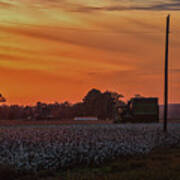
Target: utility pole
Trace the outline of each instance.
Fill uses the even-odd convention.
[[[165,54],[165,78],[164,87],[165,85],[164,90],[164,132],[167,132],[167,125],[168,109],[168,63],[169,47],[169,41],[170,25],[170,15],[167,16],[166,29],[166,39]]]

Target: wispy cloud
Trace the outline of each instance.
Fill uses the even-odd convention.
[[[134,10],[141,11],[179,11],[180,9],[180,1],[178,0],[158,0],[160,1],[152,0],[145,1],[139,0],[106,0],[108,1],[102,0],[100,3],[98,0],[91,1],[95,3],[90,3],[89,1],[85,1],[85,2],[80,0],[76,1],[70,0],[47,0],[25,1],[23,0],[19,2],[17,1],[11,2],[13,1],[4,1],[0,0],[0,7],[5,7],[3,8],[15,6],[17,4],[23,4],[27,7],[32,7],[36,9],[48,9],[53,8],[62,9],[66,11],[86,13],[90,12],[109,11],[130,11]]]
[[[90,12],[107,11],[111,11],[109,12],[116,11],[130,11],[134,10],[141,11],[180,11],[180,2],[178,1],[172,1],[170,2],[161,2],[156,4],[152,4],[146,5],[146,3],[142,3],[141,5],[135,4],[134,5],[128,4],[128,7],[127,5],[123,5],[119,4],[106,6],[86,6],[80,5],[73,9],[72,10],[72,11],[77,12]]]
[[[1,2],[0,0],[0,8],[9,8],[14,6],[10,3],[6,2]]]
[[[121,51],[126,52],[128,49],[123,45],[122,45],[120,41],[116,41],[117,37],[116,35],[110,34],[109,35],[98,32],[91,32],[85,31],[80,33],[76,31],[71,30],[67,31],[64,28],[63,30],[59,28],[54,29],[48,28],[30,28],[11,27],[7,27],[1,26],[0,31],[8,33],[11,33],[20,36],[25,36],[34,39],[39,39],[45,41],[50,41],[60,43],[65,43],[74,45],[79,46],[108,51],[117,52],[121,50]]]

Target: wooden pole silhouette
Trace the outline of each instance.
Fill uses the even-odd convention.
[[[165,86],[164,89],[164,132],[167,132],[167,125],[168,109],[168,63],[169,47],[169,34],[170,30],[169,32],[170,26],[170,15],[167,16],[166,29],[166,39],[165,54],[165,77],[164,81],[165,79],[164,86]]]

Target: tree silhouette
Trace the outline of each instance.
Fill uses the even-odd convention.
[[[2,95],[1,93],[0,95],[0,102],[6,102],[6,100]]]
[[[103,120],[108,119],[114,119],[116,116],[118,112],[118,108],[125,103],[119,99],[124,96],[115,92],[108,91],[102,92],[100,90],[93,88],[88,92],[82,100],[82,102],[80,102],[73,104],[66,102],[59,103],[57,102],[50,104],[39,102],[34,106],[28,106],[10,105],[12,106],[4,105],[0,106],[0,115],[1,113],[0,119],[14,119],[43,120],[47,120],[55,119],[60,120],[73,119],[74,117],[81,116],[93,116],[98,117],[98,118]],[[4,102],[6,101],[4,97],[0,94],[0,102]]]
[[[91,116],[95,116],[99,118],[100,119],[113,119],[116,115],[118,111],[118,105],[122,102],[118,99],[121,97],[123,97],[122,95],[115,92],[113,92],[107,91],[103,93],[99,90],[95,89],[91,89],[83,99],[83,103],[85,108],[86,115]]]

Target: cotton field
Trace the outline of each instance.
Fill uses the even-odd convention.
[[[126,124],[124,125],[110,124],[102,125],[70,125],[34,126],[12,127],[5,127],[0,129],[0,164],[8,164],[13,166],[20,170],[26,169],[36,171],[44,169],[60,169],[68,167],[74,167],[79,164],[91,165],[95,164],[99,164],[107,160],[111,160],[122,155],[142,154],[150,152],[154,148],[161,146],[167,146],[171,145],[176,146],[180,146],[180,124],[170,124],[168,133],[164,134],[162,130],[162,124]]]

